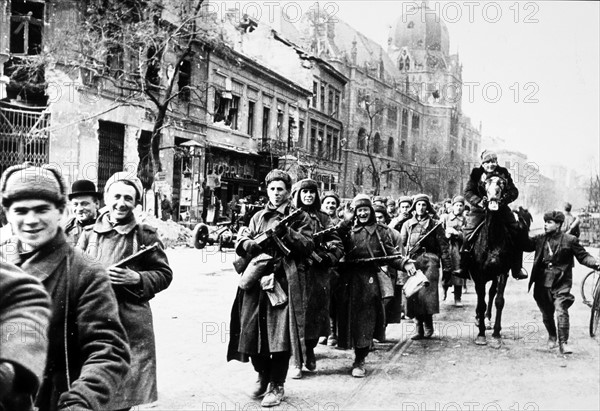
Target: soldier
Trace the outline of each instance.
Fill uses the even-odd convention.
[[[21,411],[30,411],[32,406],[32,399],[38,390],[46,362],[48,342],[46,335],[48,330],[50,311],[50,305],[49,296],[40,282],[32,276],[27,275],[15,266],[0,260],[0,328],[3,336],[0,340],[0,410]]]
[[[338,312],[338,348],[354,348],[355,357],[352,369],[352,376],[356,378],[366,377],[365,361],[374,338],[380,341],[385,341],[385,314],[383,305],[378,273],[381,269],[377,263],[373,262],[360,263],[355,260],[394,255],[398,255],[404,251],[394,247],[391,231],[387,226],[376,222],[374,209],[370,199],[365,195],[360,194],[355,197],[352,204],[354,212],[352,219],[346,222],[340,231],[345,247],[347,264],[340,271],[346,282],[346,300],[339,306],[344,308]],[[397,269],[414,270],[414,266],[407,257],[400,256],[385,263]]]
[[[410,219],[412,215],[410,211],[412,204],[412,198],[409,196],[402,196],[397,200],[398,208],[398,215],[390,221],[389,227],[394,229],[400,233],[403,223]]]
[[[260,405],[267,407],[279,405],[284,397],[284,385],[291,356],[295,364],[303,364],[304,326],[306,304],[305,273],[297,265],[310,255],[314,246],[311,236],[312,224],[310,217],[302,212],[288,225],[278,223],[292,211],[292,205],[290,201],[291,178],[285,171],[273,170],[267,174],[265,181],[269,200],[264,209],[255,214],[251,219],[249,227],[241,233],[236,248],[236,253],[243,257],[255,257],[263,254],[272,257],[270,270],[258,280],[238,289],[231,313],[230,338],[227,357],[228,361],[235,359],[244,362],[250,359],[259,376],[253,395],[256,398],[264,397]],[[271,228],[274,234],[292,252],[287,256],[273,239],[261,245],[254,240],[258,235]],[[276,287],[275,283],[286,293],[287,301],[274,305],[269,297],[270,290]]]
[[[98,211],[100,203],[101,194],[97,192],[95,184],[89,180],[82,179],[74,182],[71,188],[71,192],[68,196],[71,206],[74,215],[68,220],[65,226],[65,234],[69,243],[76,245],[83,228],[94,223],[98,215]]]
[[[302,265],[306,267],[306,283],[307,301],[305,331],[306,358],[305,367],[310,371],[316,371],[316,361],[314,350],[320,336],[330,336],[330,320],[329,316],[330,294],[330,285],[332,274],[332,269],[343,255],[343,246],[339,235],[335,231],[318,238],[313,237],[315,245],[314,253],[317,257],[306,260]],[[297,190],[294,201],[296,208],[300,208],[310,217],[312,230],[312,234],[333,226],[331,219],[327,214],[321,211],[317,182],[310,179],[304,179],[295,184]],[[301,365],[297,364],[291,371],[291,377],[297,379],[302,377]]]
[[[35,402],[40,411],[79,409],[107,410],[110,398],[114,396],[128,370],[130,354],[124,329],[119,319],[117,302],[107,274],[99,265],[91,264],[80,251],[73,248],[67,241],[60,225],[66,205],[66,186],[59,172],[47,166],[36,167],[26,163],[8,168],[3,174],[0,183],[2,202],[15,236],[0,249],[1,257],[16,265],[42,282],[51,297],[52,315],[48,332],[48,357],[41,386]]]
[[[130,372],[118,392],[112,393],[110,406],[104,409],[120,410],[156,401],[157,393],[156,358],[152,313],[149,302],[156,294],[169,286],[172,279],[172,271],[155,229],[147,224],[137,222],[133,212],[135,205],[141,202],[143,188],[140,180],[127,172],[117,172],[107,180],[104,190],[105,210],[98,218],[95,224],[85,227],[77,246],[86,252],[88,258],[93,259],[106,268],[118,300],[120,317],[125,327],[131,348],[132,359]],[[118,261],[137,253],[140,249],[158,243],[159,247],[124,266],[118,265]]]
[[[548,349],[554,349],[558,346],[562,354],[571,354],[574,350],[568,345],[569,331],[569,319],[568,308],[574,303],[574,297],[570,292],[572,285],[572,270],[575,256],[580,264],[600,271],[600,263],[581,246],[577,237],[561,232],[561,226],[565,220],[564,214],[559,211],[551,211],[544,214],[544,233],[529,239],[525,247],[525,251],[535,251],[534,260],[529,288],[534,284],[534,298],[542,314],[543,322],[549,334]],[[558,330],[554,319],[555,312],[557,316]]]
[[[463,215],[465,200],[463,196],[455,196],[452,201],[452,212],[444,215],[441,220],[444,229],[449,243],[449,250],[452,261],[452,268],[454,272],[460,268],[460,250],[463,239],[462,230],[465,223],[465,218]],[[443,279],[444,300],[446,299],[447,291],[450,286],[454,286],[454,305],[457,307],[463,307],[462,300],[462,289],[467,280],[453,274]]]
[[[417,329],[415,333],[411,338],[415,340],[432,338],[433,332],[433,315],[439,312],[439,301],[438,286],[440,262],[445,276],[450,274],[451,264],[447,241],[443,229],[439,223],[431,217],[435,213],[429,198],[426,194],[419,194],[414,196],[411,211],[414,211],[414,216],[403,225],[401,233],[402,243],[409,252],[411,258],[416,259],[415,266],[423,271],[430,283],[429,287],[422,288],[419,292],[407,299],[406,307],[407,311],[406,315],[414,319]]]

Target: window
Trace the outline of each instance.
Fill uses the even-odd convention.
[[[416,161],[417,152],[417,148],[415,144],[413,144],[412,149],[412,154],[411,159],[412,161]]]
[[[358,167],[356,170],[355,175],[355,183],[358,187],[359,186],[363,184],[363,171],[362,167]]]
[[[155,48],[152,46],[148,48],[146,58],[147,56],[147,67],[145,79],[148,86],[152,90],[156,91],[160,85],[160,66],[161,56],[159,52],[157,52]]]
[[[408,135],[408,111],[405,107],[402,110],[402,121],[401,119],[402,124],[401,133],[401,137],[403,140],[407,139]]]
[[[263,140],[269,138],[270,118],[270,109],[267,107],[263,107],[262,129],[262,136]]]
[[[109,71],[109,75],[113,78],[117,79],[121,79],[124,73],[124,52],[122,46],[118,44],[109,47],[107,53],[106,65]],[[159,81],[155,84],[159,84]]]
[[[332,129],[328,128],[327,131],[327,135],[326,146],[325,150],[326,150],[325,154],[325,158],[330,159],[332,158],[333,146],[332,148],[333,140],[333,134]]]
[[[44,22],[44,2],[24,1],[13,0],[10,4],[10,52],[14,54],[27,55],[37,55],[41,51]],[[5,23],[4,18],[0,18],[3,24]]]
[[[325,96],[326,88],[326,83],[324,83],[322,82],[320,86],[320,111],[325,112],[325,107],[326,107],[325,103],[325,99],[326,95]]]
[[[390,127],[395,128],[397,127],[397,123],[398,111],[396,106],[389,106],[387,110],[387,125]]]
[[[339,130],[333,130],[332,148],[332,152],[331,159],[337,162],[339,155],[338,147],[339,143]]]
[[[327,99],[328,107],[328,113],[329,115],[333,115],[334,113],[334,89],[331,87],[329,87],[328,92],[328,101]]]
[[[190,100],[191,92],[190,88],[191,72],[191,62],[188,60],[183,60],[180,65],[178,81],[179,99],[181,101],[187,102]]]
[[[316,125],[313,123],[311,126],[310,146],[310,153],[314,155],[315,154],[317,135]]]
[[[336,90],[335,92],[335,96],[334,111],[331,115],[335,118],[339,118],[340,112],[340,111],[341,92],[337,90]]]
[[[402,158],[404,158],[406,153],[406,146],[405,141],[402,141],[400,145],[400,154]]]
[[[318,128],[317,143],[318,150],[317,155],[319,157],[323,157],[324,155],[324,127],[321,123]]]
[[[233,129],[237,129],[238,123],[238,110],[240,97],[238,96],[232,95],[228,92],[215,91],[214,114],[214,123],[223,122],[225,126],[229,126]]]
[[[283,134],[283,130],[284,114],[282,110],[278,110],[277,115],[277,123],[276,136],[277,140],[282,140]]]
[[[99,147],[98,148],[98,185],[99,191],[103,190],[105,184],[109,177],[115,172],[123,170],[125,135],[125,125],[123,124],[105,121],[99,121],[98,134]],[[143,131],[140,137],[141,140],[148,142],[146,150],[150,150],[150,144],[151,132],[147,131]]]
[[[381,145],[381,138],[379,133],[377,132],[374,137],[373,142],[373,152],[374,154],[378,154],[380,153]]]
[[[303,147],[303,141],[305,129],[305,124],[303,120],[300,120],[299,123],[298,142],[299,147]]]
[[[247,129],[247,134],[253,137],[254,133],[254,120],[255,106],[255,102],[253,101],[249,101],[248,104],[248,108]]]
[[[238,114],[240,97],[233,95],[231,100],[227,118],[226,125],[230,126],[232,130],[238,130]]]
[[[418,114],[414,113],[413,112],[412,118],[412,122],[411,126],[412,130],[418,130],[420,127],[420,118]]]
[[[357,143],[357,149],[359,150],[363,150],[365,149],[366,137],[366,131],[365,129],[361,127],[359,130],[358,134]]]
[[[387,156],[389,157],[393,157],[394,147],[394,141],[392,137],[391,136],[388,140],[387,149]]]
[[[288,117],[288,134],[287,145],[287,149],[289,150],[293,149],[295,137],[294,139],[294,134],[296,131],[296,127],[295,120],[292,116]]]

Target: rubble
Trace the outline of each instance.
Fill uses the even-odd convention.
[[[137,221],[146,223],[156,228],[159,238],[162,242],[165,248],[190,247],[192,242],[192,231],[189,229],[171,220],[164,221],[142,211],[135,212]]]

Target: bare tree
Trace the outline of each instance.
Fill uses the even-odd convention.
[[[223,49],[223,35],[216,22],[203,8],[204,0],[191,0],[179,2],[163,0],[88,0],[77,2],[69,1],[57,2],[53,14],[67,18],[66,22],[51,21],[43,49],[38,55],[23,59],[15,67],[12,76],[19,79],[26,77],[35,78],[38,85],[40,74],[50,66],[81,76],[83,84],[94,85],[105,94],[111,94],[115,101],[148,110],[153,122],[153,129],[150,137],[140,141],[138,149],[140,159],[138,169],[138,174],[147,190],[153,184],[155,172],[162,169],[159,157],[159,145],[162,132],[175,102],[193,100],[204,106],[207,83],[191,84],[188,71],[192,62],[201,60],[205,50]]]

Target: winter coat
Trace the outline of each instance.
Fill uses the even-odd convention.
[[[33,399],[38,390],[45,366],[48,344],[46,333],[48,329],[50,313],[50,301],[49,296],[41,283],[33,277],[22,272],[18,267],[0,260],[0,329],[5,332],[0,340],[0,363],[5,361],[12,363],[16,371],[15,389],[5,398],[0,398],[0,411],[28,411],[32,409]]]
[[[424,287],[414,295],[407,299],[406,314],[410,317],[439,313],[439,295],[438,288],[440,261],[444,271],[451,271],[452,267],[447,240],[442,226],[438,225],[436,229],[423,240],[411,255],[415,260],[416,268],[422,270],[430,282],[430,287]],[[404,223],[401,233],[402,244],[407,250],[411,250],[418,241],[439,223],[428,216],[425,220],[417,220],[416,216]]]
[[[528,289],[530,289],[534,283],[539,283],[545,287],[557,289],[567,287],[569,290],[572,286],[572,269],[574,265],[574,257],[581,264],[591,268],[596,268],[597,261],[581,245],[577,237],[563,233],[555,233],[551,236],[541,234],[534,237],[530,237],[524,246],[524,251],[535,251],[532,271]],[[549,241],[553,254],[551,258],[546,250]],[[548,269],[547,262],[551,262],[553,269]]]
[[[155,229],[149,225],[137,223],[134,217],[128,224],[112,226],[109,220],[109,213],[105,210],[94,225],[86,227],[77,245],[92,259],[106,268],[135,253],[143,246],[148,246],[158,242],[160,247],[127,266],[141,275],[141,283],[134,285],[119,285],[113,286],[119,305],[119,314],[128,335],[132,355],[131,370],[119,391],[112,396],[109,409],[119,409],[152,402],[157,400],[157,379],[155,341],[152,312],[149,302],[155,295],[169,286],[172,279],[172,271]]]
[[[400,323],[403,310],[404,312],[402,289],[407,277],[406,271],[398,270],[393,267],[387,267],[388,273],[394,286],[394,296],[385,304],[386,312],[386,324],[395,323]],[[400,233],[395,229],[390,227],[390,231],[392,236],[392,241],[395,249],[400,250],[404,250],[401,239]]]
[[[67,222],[64,227],[64,232],[67,238],[67,242],[74,246],[76,245],[78,241],[81,234],[86,226],[94,223],[94,220],[90,223],[83,225],[79,223],[75,217],[71,217]]]
[[[238,287],[236,297],[232,307],[230,329],[230,340],[226,359],[247,362],[250,355],[263,354],[278,352],[290,352],[296,364],[302,364],[305,358],[304,347],[306,300],[306,272],[299,268],[298,263],[307,258],[313,250],[311,219],[306,213],[299,213],[288,226],[288,233],[281,238],[282,242],[292,251],[287,257],[273,244],[263,246],[263,251],[275,258],[274,276],[288,296],[287,303],[276,307],[272,306],[266,293],[258,283],[246,291]],[[236,246],[236,253],[245,257],[244,244],[275,225],[278,221],[290,214],[291,204],[287,202],[276,208],[269,203],[265,208],[254,215],[250,221],[249,227],[242,232]]]
[[[513,181],[510,173],[506,168],[499,166],[491,174],[486,174],[482,166],[473,169],[464,191],[464,198],[473,206],[482,208],[482,201],[484,196],[486,196],[485,182],[486,178],[493,176],[499,176],[506,180],[506,185],[501,200],[500,199],[501,206],[506,206],[514,201],[518,198],[519,192]]]
[[[315,252],[321,252],[326,253],[331,261],[331,265],[325,266],[318,264],[312,260],[308,260],[306,284],[307,303],[305,333],[306,340],[315,340],[322,336],[328,336],[330,331],[329,307],[331,288],[331,276],[338,274],[333,271],[332,266],[337,264],[340,259],[343,255],[343,246],[340,237],[334,232],[315,240]],[[328,215],[320,211],[307,213],[311,220],[311,226],[312,234],[333,226],[331,219]]]
[[[448,238],[449,251],[452,263],[452,269],[457,271],[460,267],[460,250],[463,243],[463,236],[462,232],[463,228],[466,223],[466,218],[462,215],[458,216],[453,213],[450,213],[445,215],[442,219],[444,229],[452,228],[459,232],[459,234],[451,234]],[[452,283],[446,285],[464,285],[465,280],[453,275],[448,280]]]
[[[52,315],[48,332],[48,358],[42,383],[35,402],[40,411],[66,410],[70,407],[80,407],[93,410],[107,410],[110,399],[118,392],[119,387],[129,368],[130,354],[124,329],[119,318],[117,302],[107,274],[100,265],[93,264],[81,252],[68,244],[61,229],[55,238],[32,253],[18,253],[19,247],[17,239],[2,246],[2,255],[42,282],[50,295]],[[68,359],[68,374],[67,369],[66,358]]]
[[[381,269],[376,263],[346,263],[340,269],[340,281],[345,290],[345,299],[339,302],[338,309],[338,348],[364,348],[370,346],[374,338],[380,341],[385,341],[385,326],[386,322],[384,307],[381,295],[378,273]],[[346,261],[404,253],[403,249],[397,250],[391,229],[384,225],[377,223],[367,225],[355,225],[343,238],[344,246],[346,253]],[[397,269],[401,269],[408,258],[400,257],[386,264]]]

